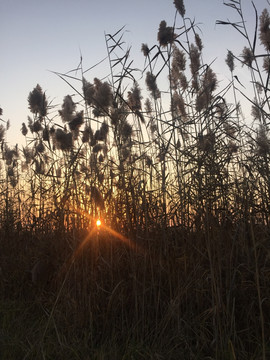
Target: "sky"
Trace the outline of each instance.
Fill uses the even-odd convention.
[[[27,122],[27,116],[31,115],[27,100],[29,93],[39,83],[49,99],[54,105],[61,104],[64,96],[73,92],[66,83],[52,72],[65,73],[77,67],[82,53],[84,69],[89,68],[107,56],[105,37],[104,33],[109,33],[113,34],[124,25],[126,30],[124,39],[128,47],[132,46],[131,57],[134,61],[134,67],[143,68],[144,57],[141,51],[141,43],[147,43],[149,47],[157,43],[157,33],[160,21],[165,20],[169,26],[173,24],[175,13],[175,8],[172,0],[75,0],[0,0],[0,46],[1,52],[0,65],[0,106],[3,110],[2,120],[10,120],[11,127],[8,133],[8,140],[13,144],[22,141],[20,130],[22,122]],[[232,28],[215,25],[216,20],[225,20],[229,19],[233,21],[237,19],[235,11],[223,5],[223,0],[185,0],[186,16],[194,19],[202,31],[201,35],[204,45],[204,60],[209,63],[216,58],[214,66],[218,76],[230,78],[224,61],[228,49],[240,53],[245,44],[243,40]],[[102,78],[109,73],[109,63],[105,60],[102,64],[87,73],[87,80],[91,82],[94,77]],[[242,0],[246,22],[251,30],[254,28],[254,10],[249,0]],[[254,0],[259,14],[265,7],[270,8],[266,0]]]

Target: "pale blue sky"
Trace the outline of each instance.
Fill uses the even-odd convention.
[[[81,50],[85,69],[90,67],[106,56],[106,46],[104,38],[104,32],[113,33],[125,24],[127,32],[125,38],[127,44],[132,46],[131,56],[134,60],[134,66],[142,68],[144,61],[144,57],[140,50],[142,43],[146,43],[150,46],[156,44],[158,27],[161,20],[166,20],[169,26],[173,23],[175,11],[173,0],[101,0],[97,1],[85,0],[0,0],[0,7],[1,20],[0,25],[0,47],[1,51],[0,70],[0,106],[4,112],[2,118],[11,122],[9,141],[16,142],[21,127],[21,123],[26,121],[29,114],[27,98],[30,91],[39,83],[50,99],[54,99],[53,103],[58,104],[62,102],[63,97],[72,91],[63,81],[48,70],[66,72],[78,66]],[[205,45],[204,58],[206,62],[218,57],[215,67],[218,74],[228,76],[228,71],[224,64],[227,48],[241,52],[243,39],[227,27],[214,25],[217,19],[236,19],[236,15],[233,10],[223,5],[223,0],[185,0],[186,16],[196,20],[200,25],[202,32],[201,36]],[[106,62],[89,73],[89,82],[95,77],[103,77],[110,71]],[[254,13],[250,0],[243,0],[246,18],[252,29],[254,22]],[[269,7],[266,0],[253,0],[260,14],[264,7]]]

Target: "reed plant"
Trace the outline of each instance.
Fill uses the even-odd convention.
[[[270,16],[267,8],[259,15],[253,2],[255,22],[254,33],[249,36],[240,0],[231,0],[223,5],[232,8],[239,16],[239,22],[217,20],[218,25],[231,26],[243,36],[245,43],[241,54],[235,55],[229,50],[224,63],[232,77],[222,89],[214,69],[215,63],[204,63],[204,47],[197,24],[188,17],[183,0],[174,0],[175,16],[171,27],[163,19],[158,28],[157,43],[152,46],[143,43],[141,48],[145,61],[144,69],[138,70],[130,57],[131,51],[124,41],[125,27],[112,34],[105,34],[109,75],[99,80],[93,73],[98,65],[85,68],[82,56],[77,68],[67,73],[54,73],[70,86],[70,94],[65,95],[60,108],[52,104],[39,83],[28,95],[30,115],[21,130],[25,138],[24,146],[10,147],[5,140],[6,124],[0,126],[1,159],[0,170],[1,263],[0,267],[1,351],[3,359],[180,359],[267,359],[270,353],[269,332],[269,196],[269,68]],[[244,91],[237,76],[237,63],[250,73],[250,88]],[[251,114],[243,113],[241,99],[250,103]],[[45,272],[39,282],[36,264],[42,264]]]

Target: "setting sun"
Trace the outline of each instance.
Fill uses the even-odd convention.
[[[101,220],[99,218],[96,222],[96,226],[99,227],[101,226]]]

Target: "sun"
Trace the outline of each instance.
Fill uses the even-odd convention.
[[[96,224],[97,227],[100,227],[101,225],[101,220],[99,219],[97,219]]]

